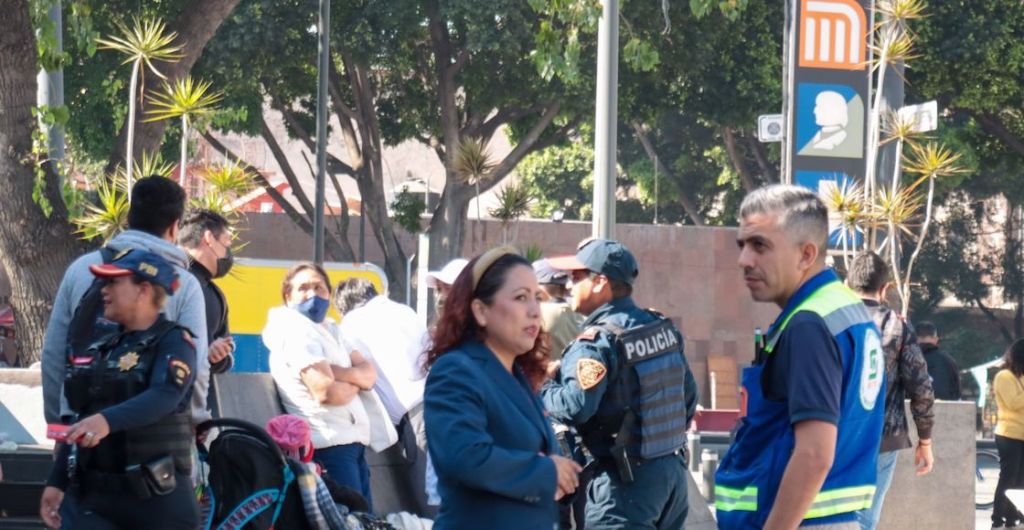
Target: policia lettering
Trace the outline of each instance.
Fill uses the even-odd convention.
[[[637,446],[639,459],[651,459],[670,454],[685,447],[687,407],[685,392],[685,376],[688,371],[683,357],[681,336],[671,321],[651,311],[656,320],[636,328],[625,330],[606,322],[598,326],[614,335],[612,342],[625,360],[625,364],[635,371],[640,386],[639,395],[631,399],[621,397],[626,411],[618,431],[623,434],[638,431],[639,436],[617,436],[617,447],[624,449],[631,445]],[[612,397],[616,397],[617,392],[611,391]]]
[[[671,323],[666,320],[661,320],[654,324],[626,332],[618,337],[627,362],[631,364],[639,362],[647,358],[651,358],[668,353],[679,351],[679,341],[677,333]]]
[[[192,440],[190,412],[186,410],[169,414],[149,425],[112,433],[96,448],[78,450],[74,469],[69,465],[68,471],[72,482],[89,489],[131,491],[143,499],[167,493],[174,489],[174,473],[190,474]],[[133,340],[120,343],[123,335],[117,334],[93,345],[86,353],[71,356],[65,386],[65,392],[71,409],[82,418],[137,396],[147,389],[159,353],[157,346],[163,337],[173,332],[188,334],[188,330],[162,318],[153,327]],[[172,358],[167,371],[168,383],[180,388],[189,382],[190,370],[187,364]]]

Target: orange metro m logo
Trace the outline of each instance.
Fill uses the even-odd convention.
[[[868,32],[867,18],[861,5],[856,0],[802,0],[798,56],[798,64],[802,67],[841,70],[863,70],[867,65],[866,53]]]

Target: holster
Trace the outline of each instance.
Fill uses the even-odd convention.
[[[144,500],[154,496],[162,496],[171,493],[176,487],[176,481],[174,460],[171,455],[166,455],[145,463],[128,466],[125,473],[127,485],[139,498]]]

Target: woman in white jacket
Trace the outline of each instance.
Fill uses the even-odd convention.
[[[366,445],[380,451],[394,443],[397,436],[379,399],[373,390],[377,375],[373,365],[357,351],[349,352],[339,343],[335,324],[326,318],[330,288],[329,279],[321,267],[312,263],[299,263],[286,273],[282,287],[282,297],[285,305],[271,309],[262,335],[263,341],[270,351],[270,370],[288,413],[304,418],[310,425],[314,449],[314,458],[335,482],[358,490],[372,505],[368,467],[365,457]]]

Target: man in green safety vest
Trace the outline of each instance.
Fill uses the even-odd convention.
[[[857,530],[856,511],[870,507],[875,490],[876,465],[883,420],[885,373],[879,332],[859,297],[844,285],[825,263],[828,235],[828,209],[813,191],[798,186],[774,185],[754,191],[745,198],[740,208],[739,265],[754,300],[775,303],[783,310],[756,347],[755,363],[743,371],[742,382],[747,394],[747,411],[735,440],[717,471],[715,493],[719,526],[722,530],[745,529],[793,529],[799,526],[833,530]]]

